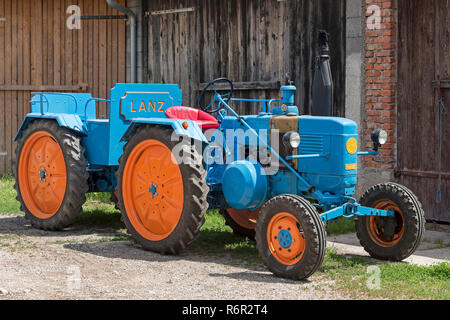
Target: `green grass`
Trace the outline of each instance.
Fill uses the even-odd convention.
[[[321,278],[334,281],[331,288],[356,299],[372,298],[395,299],[435,299],[450,300],[450,265],[446,263],[429,267],[412,265],[405,263],[379,263],[380,287],[371,290],[367,284],[373,274],[367,272],[376,263],[369,258],[341,255],[336,253],[334,249],[328,248],[324,262],[316,274]],[[230,227],[226,226],[224,219],[215,209],[207,212],[200,236],[187,250],[185,254],[199,256],[210,259],[217,257],[225,257],[240,265],[245,264],[262,266],[254,241],[234,235]],[[119,212],[110,201],[110,193],[93,193],[87,195],[87,201],[83,208],[83,213],[78,220],[75,226],[79,229],[92,229],[98,232],[112,233],[101,238],[96,242],[132,240],[126,232]],[[21,214],[19,205],[15,198],[16,194],[13,188],[13,177],[0,177],[0,215],[14,215]],[[350,219],[341,219],[334,223],[329,224],[327,234],[332,235],[354,232],[354,221]],[[1,235],[0,240],[0,247],[10,246],[14,240],[8,235]],[[442,242],[442,246],[449,245]]]
[[[245,260],[250,263],[260,263],[255,242],[245,238],[235,235],[230,227],[225,225],[225,219],[219,214],[218,210],[209,210],[205,216],[205,224],[202,226],[200,236],[188,249],[188,251],[198,255],[214,257],[215,256],[229,256],[233,258]]]
[[[341,218],[336,221],[329,222],[327,228],[327,234],[330,235],[338,235],[343,234],[354,233],[355,231],[355,223],[354,219],[348,218]]]
[[[0,177],[0,214],[5,215],[12,215],[21,214],[20,210],[20,206],[19,202],[15,199],[16,197],[16,192],[14,188],[14,181],[13,176],[6,176]]]
[[[446,300],[450,299],[450,264],[444,263],[431,266],[419,266],[406,263],[381,263],[374,265],[374,261],[365,258],[340,255],[333,249],[329,247],[325,260],[318,273],[327,277],[335,281],[335,286],[339,291],[343,292],[356,299],[364,297],[371,298],[394,299],[433,299]],[[370,286],[376,284],[374,280],[377,273],[379,274],[379,287]],[[373,272],[374,267],[379,269]]]

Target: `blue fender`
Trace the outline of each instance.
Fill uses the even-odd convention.
[[[29,113],[24,120],[21,125],[16,136],[15,135],[14,141],[17,141],[21,134],[26,129],[30,122],[36,119],[49,119],[56,120],[60,126],[81,134],[83,136],[87,136],[87,129],[80,118],[78,114],[52,113],[47,113],[43,114],[39,113]]]
[[[171,126],[175,133],[181,136],[185,136],[195,140],[198,140],[207,143],[209,143],[199,126],[194,121],[190,120],[175,119],[161,118],[134,118],[128,128],[122,137],[120,141],[127,141],[137,129],[139,126],[148,124],[155,125],[162,125]],[[183,122],[186,122],[188,124],[187,128],[183,128]]]

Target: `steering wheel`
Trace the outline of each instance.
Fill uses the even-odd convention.
[[[214,96],[214,98],[206,107],[203,101],[206,94],[206,93],[211,86],[215,94],[217,94],[217,91],[224,91],[227,89],[218,89],[214,86],[218,83],[225,83],[229,85],[229,89],[226,93],[221,95],[222,99],[227,103],[229,102],[232,96],[234,89],[233,84],[229,79],[225,78],[220,78],[213,80],[208,83],[208,84],[202,91],[198,101],[198,105],[199,109],[208,113],[213,114],[217,112],[222,108],[219,103],[219,107],[211,109],[212,105],[216,102],[216,98]]]

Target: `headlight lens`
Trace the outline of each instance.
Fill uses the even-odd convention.
[[[386,131],[381,129],[376,129],[372,135],[372,140],[380,145],[382,145],[386,144],[388,137],[388,135]]]
[[[291,131],[291,132],[286,133],[283,137],[283,144],[287,147],[293,148],[294,149],[299,147],[300,145],[300,136],[298,132]]]

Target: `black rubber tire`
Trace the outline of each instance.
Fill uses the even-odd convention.
[[[397,261],[401,261],[413,254],[422,241],[425,229],[425,218],[423,209],[420,202],[410,189],[404,186],[391,182],[374,186],[367,190],[361,198],[360,203],[362,206],[373,207],[379,200],[388,200],[394,203],[402,211],[404,219],[404,230],[402,236],[395,244],[388,246],[379,242],[371,236],[371,232],[369,226],[369,217],[359,217],[356,221],[356,233],[361,245],[372,257],[380,260]]]
[[[118,198],[115,192],[111,192],[110,195],[110,201],[114,204],[115,208],[115,209],[120,210],[119,206],[118,205]]]
[[[141,245],[143,249],[164,254],[177,254],[190,245],[200,235],[200,229],[205,221],[204,216],[208,208],[207,196],[209,191],[206,181],[206,171],[203,166],[202,157],[198,154],[193,145],[187,145],[183,148],[184,154],[189,156],[192,161],[188,163],[185,161],[179,165],[183,181],[184,195],[184,205],[179,222],[170,235],[159,241],[152,241],[141,236],[132,225],[127,215],[124,204],[122,190],[123,173],[128,158],[133,149],[141,142],[150,139],[158,140],[163,143],[171,150],[180,142],[176,141],[171,141],[172,129],[165,126],[140,126],[124,147],[124,152],[119,161],[119,168],[117,172],[117,179],[118,183],[117,187],[118,203],[122,216],[123,221],[128,231],[133,237],[137,243]]]
[[[233,231],[234,234],[239,236],[248,238],[251,240],[255,240],[255,233],[256,235],[255,229],[252,229],[246,228],[237,223],[230,215],[225,209],[220,209],[220,213],[224,218],[225,220],[225,224],[229,226]]]
[[[81,142],[81,136],[73,131],[59,126],[57,122],[52,120],[33,120],[21,134],[16,147],[16,156],[14,162],[14,172],[16,181],[14,187],[17,193],[16,199],[19,201],[21,210],[25,213],[25,218],[29,220],[34,227],[46,230],[61,230],[73,224],[82,212],[82,206],[86,200],[85,194],[88,192],[88,174],[86,170],[88,163],[85,157],[85,150]],[[42,219],[33,215],[26,206],[21,196],[19,181],[19,161],[23,147],[29,136],[37,131],[44,131],[48,132],[55,137],[61,148],[65,159],[67,179],[66,190],[63,201],[57,213],[50,218],[46,219]]]
[[[308,278],[322,265],[326,251],[326,234],[324,226],[316,209],[305,199],[296,195],[281,195],[271,199],[265,203],[261,210],[257,221],[256,232],[256,241],[259,254],[266,266],[277,276],[284,278],[295,280],[304,280]],[[282,212],[286,212],[292,214],[299,222],[303,229],[305,240],[305,250],[302,259],[294,265],[287,265],[283,264],[276,259],[270,251],[267,239],[267,230],[270,221],[276,214]]]

